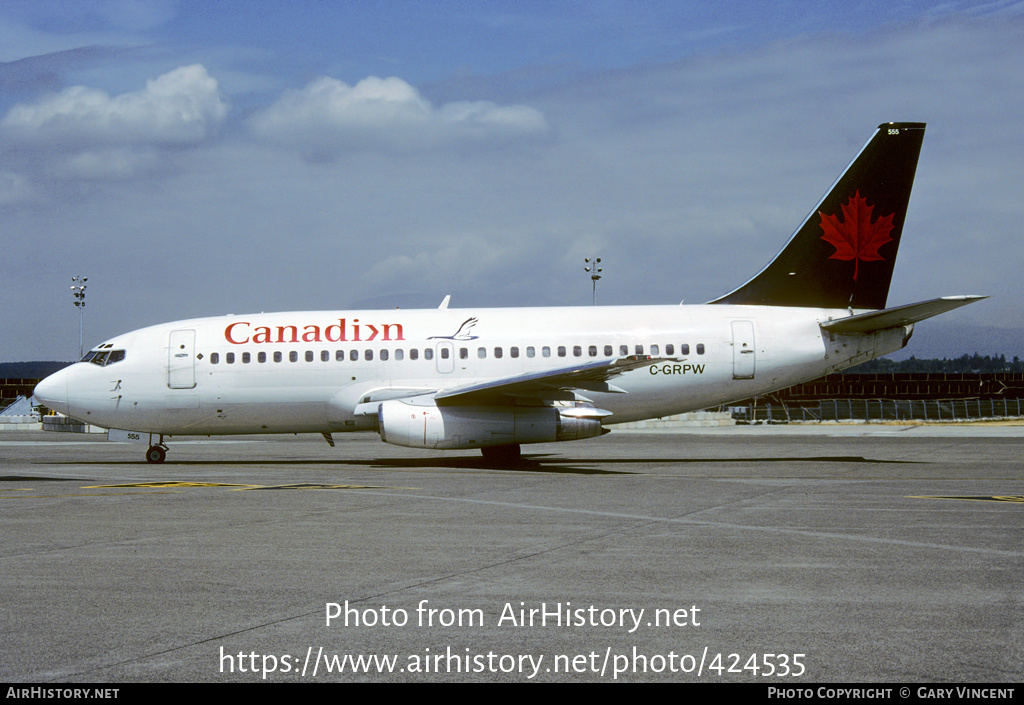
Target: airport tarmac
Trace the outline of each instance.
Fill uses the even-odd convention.
[[[834,426],[700,428],[671,433],[619,432],[587,441],[524,447],[525,462],[515,469],[492,469],[474,452],[425,452],[383,445],[375,434],[338,435],[333,450],[318,436],[172,439],[166,464],[146,465],[143,446],[110,443],[97,436],[27,432],[0,434],[0,601],[0,681],[25,683],[410,681],[593,682],[632,681],[749,682],[788,687],[824,682],[924,682],[1021,683],[1024,673],[1024,426]]]

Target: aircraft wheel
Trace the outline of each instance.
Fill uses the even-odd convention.
[[[502,465],[515,465],[521,460],[521,449],[519,444],[510,444],[512,445],[492,446],[481,448],[481,451],[485,460]]]
[[[146,460],[150,463],[162,463],[166,457],[166,449],[161,446],[156,445],[149,447],[146,453]]]

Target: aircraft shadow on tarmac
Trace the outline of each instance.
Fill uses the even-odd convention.
[[[861,456],[775,457],[733,458],[665,458],[649,459],[627,458],[562,458],[544,454],[525,455],[516,462],[502,465],[478,457],[426,458],[403,458],[379,459],[372,461],[343,461],[369,465],[380,468],[430,468],[439,467],[539,472],[588,474],[614,474],[637,475],[641,472],[607,469],[599,469],[600,466],[631,465],[641,464],[649,468],[674,465],[695,465],[733,463],[738,464],[772,462],[831,463],[896,464],[917,464],[922,461],[882,460],[865,458]]]
[[[645,473],[629,470],[617,470],[608,468],[625,464],[634,465],[641,464],[648,469],[677,465],[698,466],[702,465],[784,463],[835,463],[903,465],[926,464],[926,461],[875,459],[858,456],[817,456],[694,458],[566,458],[545,454],[529,454],[512,463],[502,464],[477,456],[437,456],[412,458],[318,459],[189,460],[168,460],[159,467],[176,466],[300,466],[305,465],[328,466],[361,466],[366,468],[403,470],[428,469],[454,469],[594,475],[636,475]],[[118,461],[78,461],[75,465],[148,465],[136,460]]]

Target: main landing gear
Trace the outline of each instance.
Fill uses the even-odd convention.
[[[519,444],[509,444],[511,445],[489,446],[481,448],[481,450],[484,460],[499,466],[512,466],[518,464],[521,460],[521,448]]]

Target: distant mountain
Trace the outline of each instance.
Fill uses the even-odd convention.
[[[5,379],[17,378],[28,379],[41,379],[74,363],[71,362],[49,361],[27,361],[25,362],[12,362],[0,363],[0,378]]]
[[[896,360],[903,360],[910,357],[936,359],[955,358],[976,353],[996,356],[1003,355],[1010,361],[1016,356],[1024,358],[1024,329],[1016,328],[1000,328],[989,326],[978,326],[959,324],[945,324],[938,320],[926,320],[916,325],[914,333],[907,347],[886,357]]]

